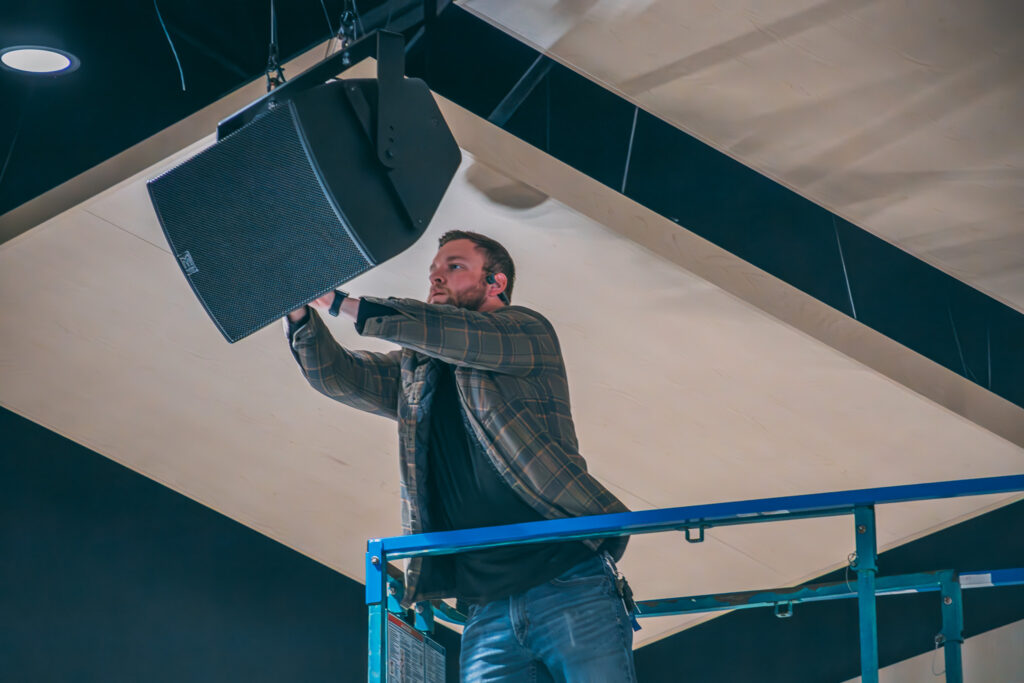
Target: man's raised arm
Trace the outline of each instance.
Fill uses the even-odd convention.
[[[308,306],[288,313],[285,321],[286,332],[293,355],[310,385],[321,393],[352,407],[375,414],[397,419],[397,407],[400,388],[400,351],[385,353],[347,350],[336,342],[330,334],[319,315]],[[359,299],[345,298],[338,314],[353,320],[358,320]],[[334,296],[332,292],[312,302],[312,306],[317,309],[329,308]]]
[[[362,335],[378,337],[452,364],[517,375],[526,375],[541,367],[561,363],[559,344],[553,328],[543,316],[527,308],[510,306],[491,312],[480,312],[449,305],[430,304],[410,299],[382,299],[363,298],[362,307],[378,306],[383,310],[392,309],[396,314],[372,316],[363,311],[358,316],[357,329]]]

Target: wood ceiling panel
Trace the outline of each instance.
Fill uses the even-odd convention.
[[[542,0],[508,3],[497,0],[461,0],[458,4],[681,129],[951,275],[1024,313],[1024,145],[1019,120],[1024,107],[1024,46],[1019,29],[1024,17],[1024,5],[1013,0],[977,3],[923,0],[895,3],[860,0],[697,1],[651,0],[570,3]]]

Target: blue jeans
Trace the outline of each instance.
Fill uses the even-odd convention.
[[[462,639],[460,668],[462,680],[467,683],[477,683],[553,681],[573,683],[636,683],[632,651],[632,627],[623,603],[615,589],[613,570],[602,557],[596,556],[573,567],[555,579],[512,597],[470,607]]]

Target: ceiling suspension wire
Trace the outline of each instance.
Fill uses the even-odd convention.
[[[186,86],[182,66],[177,52],[163,19],[156,0],[153,0],[154,9],[155,9],[157,17],[170,46],[178,68],[181,81],[182,92],[186,90]]]
[[[277,24],[276,8],[274,0],[271,0],[270,4],[271,16],[271,33],[270,44],[268,50],[268,61],[266,70],[267,86],[268,92],[281,85],[286,82],[283,70],[279,62],[278,47]]]
[[[328,11],[326,7],[325,0],[320,0],[320,1],[329,30],[329,39],[326,46],[324,57],[325,59],[330,53],[331,47],[336,35],[331,22]]]
[[[28,93],[24,101],[13,136],[10,143],[2,166],[0,166],[0,186],[2,186],[5,177],[19,137],[35,91],[34,85],[30,83],[27,87]]]
[[[330,35],[334,36],[334,31],[325,2],[325,0],[319,0],[323,10],[324,16],[328,26]]]
[[[358,26],[360,36],[365,35],[366,31],[365,27],[362,20],[361,15],[358,9],[357,0],[346,0],[346,4],[351,4]]]

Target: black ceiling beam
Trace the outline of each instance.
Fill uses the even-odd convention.
[[[180,38],[186,43],[202,54],[215,62],[226,70],[237,76],[248,79],[254,76],[252,72],[247,70],[232,59],[211,47],[179,26],[170,22],[165,22],[169,31]]]
[[[536,87],[548,74],[552,65],[552,61],[540,53],[531,65],[519,80],[488,117],[488,121],[503,128]]]
[[[425,32],[425,27],[420,25],[413,34],[412,36],[407,42],[405,46],[405,51],[407,55],[414,49],[424,36]]]

